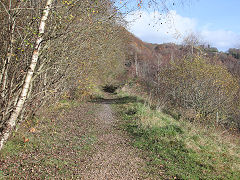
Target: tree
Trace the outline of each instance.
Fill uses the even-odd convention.
[[[228,54],[232,55],[234,58],[239,59],[240,59],[240,49],[235,48],[231,48],[228,50]]]
[[[46,3],[45,9],[43,11],[43,15],[42,15],[39,27],[38,36],[35,43],[35,47],[32,55],[31,62],[24,81],[23,87],[17,101],[13,111],[10,116],[10,117],[6,123],[6,128],[2,134],[2,136],[0,140],[0,151],[2,148],[4,143],[8,138],[12,130],[15,128],[17,119],[19,115],[23,108],[23,107],[28,95],[30,86],[37,63],[38,63],[39,53],[41,49],[41,44],[43,40],[43,36],[45,32],[46,21],[48,18],[49,13],[53,0],[48,0]],[[8,55],[7,56],[9,62],[10,57],[8,57],[13,55],[12,54]],[[12,53],[12,47],[10,47],[10,53]]]
[[[194,47],[196,47],[200,45],[201,44],[202,44],[200,39],[200,35],[195,34],[197,33],[192,32],[190,33],[185,37],[184,38],[182,44],[187,47],[188,45],[190,48],[191,54],[195,53],[194,52]]]

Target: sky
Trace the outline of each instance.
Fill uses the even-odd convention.
[[[182,41],[188,34],[193,33],[198,36],[201,41],[206,44],[209,44],[213,47],[217,47],[221,51],[226,51],[230,48],[240,48],[240,0],[191,0],[190,3],[185,3],[183,6],[176,4],[169,9],[168,13],[160,11],[154,11],[150,9],[139,9],[127,15],[125,18],[129,23],[128,30],[145,42],[156,43],[160,44],[163,43],[171,42],[180,44]]]

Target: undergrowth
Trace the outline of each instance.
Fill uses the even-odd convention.
[[[114,107],[122,119],[121,127],[129,133],[133,139],[133,145],[145,152],[150,159],[148,163],[148,168],[147,170],[152,176],[164,179],[240,179],[240,151],[239,142],[231,136],[225,136],[220,132],[212,128],[206,128],[199,124],[195,124],[182,120],[177,120],[167,114],[153,109],[137,97],[135,97],[137,102],[128,102],[124,104],[115,104]],[[125,93],[120,96],[124,97],[133,98]]]

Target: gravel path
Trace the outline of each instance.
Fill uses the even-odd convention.
[[[143,179],[143,172],[142,168],[144,167],[144,159],[139,158],[137,150],[135,149],[129,144],[130,142],[129,138],[125,135],[124,135],[122,131],[118,130],[114,127],[116,120],[113,115],[111,108],[109,104],[103,104],[97,120],[97,124],[98,142],[95,147],[96,148],[96,152],[85,167],[84,173],[82,175],[82,179],[91,180],[128,180]]]

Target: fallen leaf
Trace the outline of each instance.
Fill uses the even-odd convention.
[[[32,133],[33,133],[37,130],[34,128],[30,128],[30,130],[28,130]]]
[[[23,138],[24,143],[29,142],[29,139],[24,137]]]

